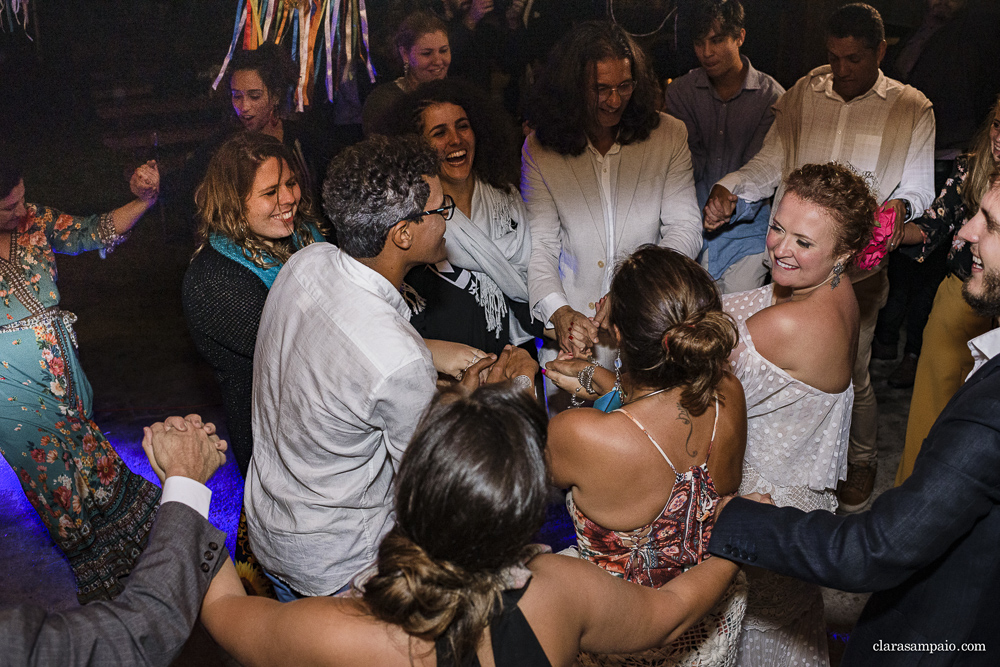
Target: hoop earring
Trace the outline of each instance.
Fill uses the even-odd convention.
[[[838,261],[833,268],[833,272],[834,276],[831,282],[831,289],[835,289],[839,284],[843,273],[845,269],[843,262]]]

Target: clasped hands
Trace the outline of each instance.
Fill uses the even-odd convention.
[[[183,476],[204,484],[226,460],[227,443],[216,435],[216,426],[210,422],[204,422],[198,414],[190,414],[185,417],[173,416],[144,428],[142,446],[154,471],[162,482],[169,476]]]
[[[144,164],[139,166],[133,173],[130,179],[130,189],[133,194],[149,206],[151,206],[158,199],[160,180],[157,164],[155,160],[149,160]]]

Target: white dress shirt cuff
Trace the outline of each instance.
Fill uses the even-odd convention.
[[[166,479],[163,485],[160,504],[168,502],[180,502],[190,507],[207,519],[209,510],[212,492],[208,487],[190,478],[181,476],[171,476]]]
[[[550,321],[551,316],[560,308],[564,306],[570,305],[564,294],[556,292],[553,292],[537,302],[533,310],[533,314],[540,320],[545,322],[545,328],[553,328],[554,326]]]
[[[742,180],[737,176],[737,172],[728,174],[718,181],[717,185],[721,185],[734,194],[742,198]]]

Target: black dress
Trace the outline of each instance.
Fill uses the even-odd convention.
[[[503,296],[508,315],[502,316],[492,331],[489,327],[487,309],[477,301],[478,281],[470,271],[448,265],[444,270],[438,266],[427,265],[414,268],[406,275],[404,293],[411,310],[411,323],[423,338],[442,340],[466,344],[488,353],[499,354],[510,341],[510,316],[516,317],[526,332],[540,337],[542,326],[540,322],[532,322],[528,305]],[[533,340],[528,345],[533,352]]]
[[[517,604],[527,589],[526,585],[520,589],[502,591],[502,607],[500,613],[490,624],[490,629],[495,667],[552,667],[534,633]],[[434,643],[439,666],[450,666],[455,664],[448,657],[450,653],[446,641],[439,639]],[[475,654],[463,661],[462,667],[480,667],[480,662]]]
[[[190,332],[198,351],[212,365],[221,390],[227,417],[230,450],[235,457],[241,473],[245,479],[252,452],[251,397],[253,374],[253,356],[260,319],[269,290],[262,280],[247,268],[226,257],[207,244],[192,262],[184,276],[182,292],[183,308]]]

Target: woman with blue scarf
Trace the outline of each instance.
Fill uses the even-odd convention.
[[[323,239],[308,191],[300,187],[302,173],[289,151],[280,141],[263,133],[240,133],[227,140],[212,158],[205,177],[195,195],[198,211],[200,245],[183,281],[183,306],[188,325],[199,353],[212,365],[221,389],[227,417],[230,448],[244,478],[252,455],[251,399],[254,348],[261,314],[270,288],[281,267],[297,249]]]

